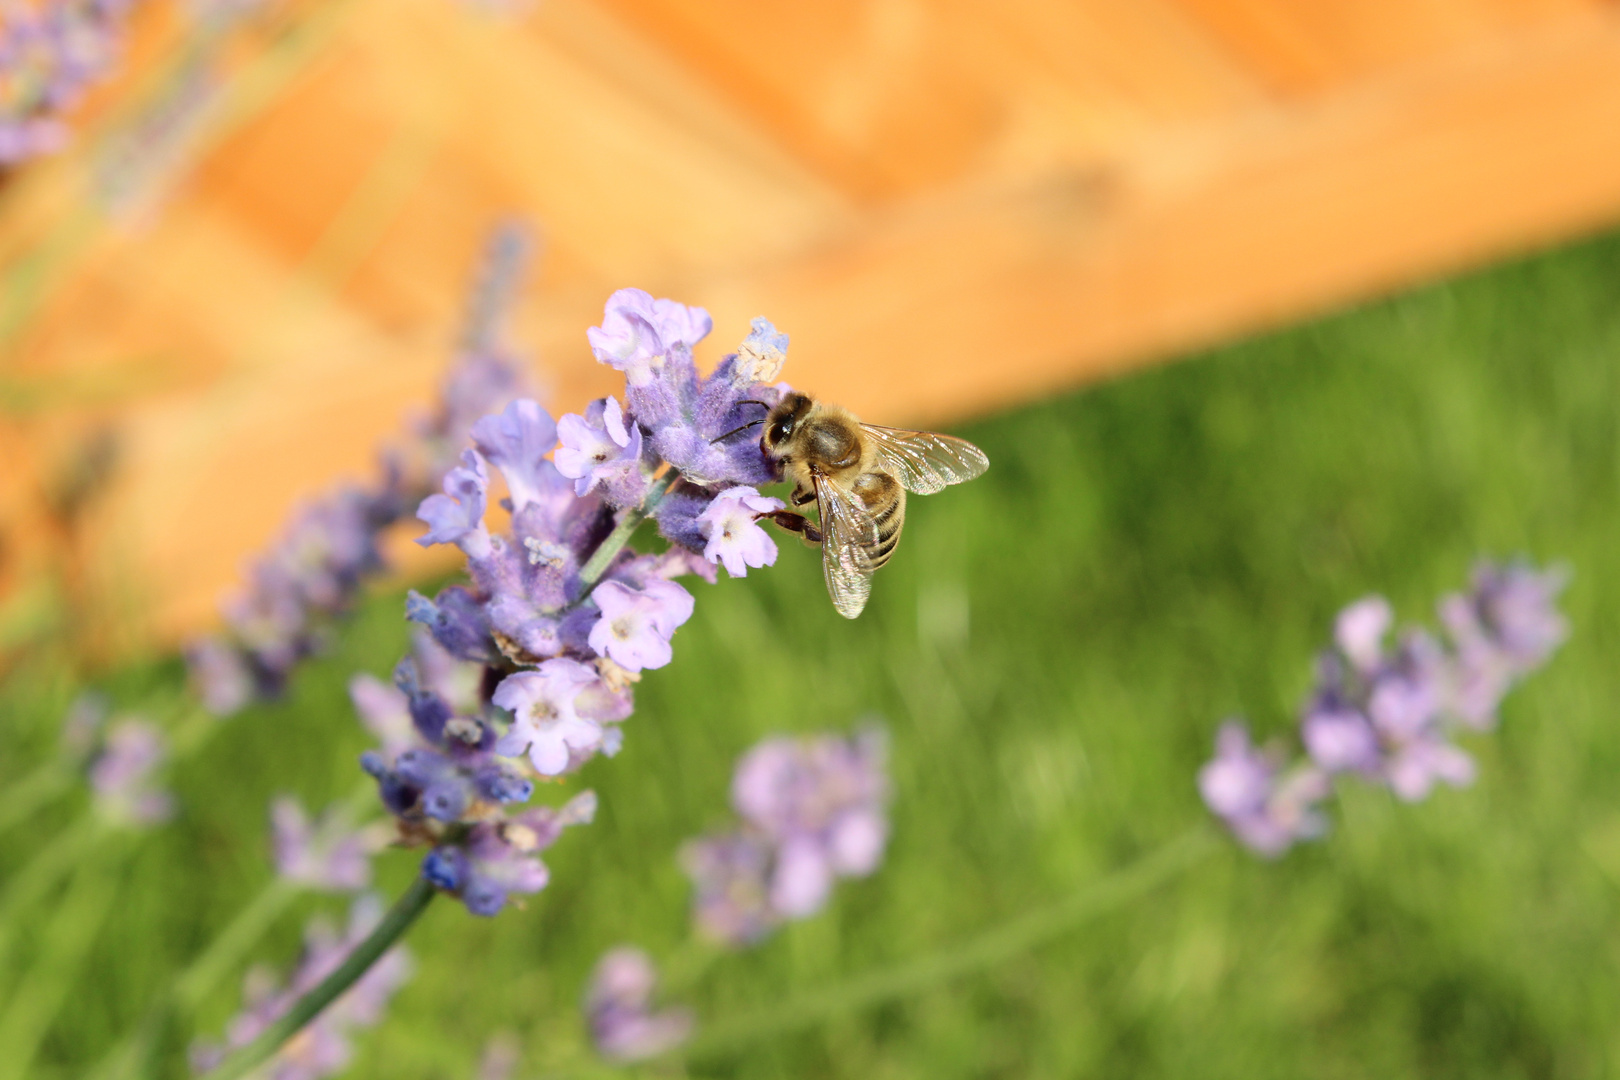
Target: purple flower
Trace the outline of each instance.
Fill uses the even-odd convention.
[[[694,918],[706,935],[736,945],[759,938],[782,921],[806,918],[824,907],[836,878],[867,876],[879,866],[887,840],[885,742],[880,732],[872,728],[850,739],[829,735],[803,739],[780,737],[763,740],[740,760],[733,781],[732,800],[744,823],[740,830],[691,842],[683,852],[683,864],[696,887]]]
[[[361,766],[377,780],[382,801],[409,831],[431,828],[430,823],[452,824],[485,819],[502,805],[528,801],[534,783],[511,763],[498,759],[494,751],[497,735],[479,703],[473,711],[461,711],[436,688],[422,684],[415,661],[407,657],[395,670],[395,683],[406,697],[414,731],[413,743],[390,758],[374,750],[362,755]]]
[[[129,3],[118,0],[83,0],[72,3],[8,3],[0,17],[0,132],[0,169],[56,151],[68,142],[68,130],[59,117],[79,102],[87,88],[107,76],[123,47]]]
[[[681,350],[688,351],[712,330],[712,319],[702,308],[690,308],[670,300],[656,300],[643,290],[628,288],[615,292],[606,302],[602,327],[587,329],[587,338],[598,360],[624,373],[629,387],[647,386],[664,367],[670,354]]]
[[[241,652],[223,640],[215,638],[203,638],[192,642],[185,648],[185,657],[193,690],[197,693],[206,709],[217,716],[228,716],[246,706],[254,697],[254,679],[247,661]]]
[[[737,812],[748,822],[782,844],[798,838],[814,838],[825,853],[825,860],[841,874],[858,876],[870,873],[880,860],[886,836],[885,809],[888,793],[885,739],[879,730],[869,729],[849,739],[828,735],[805,738],[776,737],[761,741],[739,761],[733,778],[732,799]]]
[[[754,488],[740,486],[725,490],[715,497],[697,517],[699,528],[706,541],[703,555],[710,563],[723,563],[731,577],[744,577],[748,566],[763,567],[773,565],[778,553],[776,544],[756,520],[761,516],[783,508],[785,504],[780,500],[760,495]]]
[[[591,403],[585,415],[568,414],[557,424],[560,442],[555,455],[555,467],[562,476],[575,479],[575,493],[581,496],[600,489],[609,503],[616,506],[633,506],[645,497],[648,481],[642,463],[643,443],[640,429],[632,424],[627,429],[621,408],[614,398],[606,398]]]
[[[472,436],[479,452],[502,472],[511,496],[514,512],[541,501],[550,501],[557,486],[555,467],[545,458],[557,445],[557,425],[537,403],[528,399],[518,399],[509,404],[504,412],[483,418],[472,427]]]
[[[422,874],[436,886],[459,896],[471,914],[491,917],[505,906],[512,894],[534,894],[549,883],[549,873],[538,854],[553,845],[566,827],[592,822],[596,809],[596,796],[587,790],[557,809],[541,807],[499,821],[476,823],[461,841],[436,847],[423,862]]]
[[[1312,760],[1327,773],[1349,772],[1375,773],[1381,764],[1381,751],[1376,731],[1366,717],[1355,709],[1336,704],[1330,700],[1308,711],[1301,724],[1302,739]]]
[[[780,373],[788,340],[766,320],[758,318],[737,353],[726,356],[706,380],[698,376],[691,349],[713,326],[706,312],[667,300],[656,300],[640,290],[620,290],[607,303],[603,325],[587,332],[598,360],[626,373],[625,403],[637,430],[646,431],[648,448],[677,469],[688,482],[702,488],[729,483],[755,485],[778,479],[777,468],[761,451],[758,441],[736,430],[761,419],[780,392],[766,384]],[[558,463],[565,473],[583,467],[559,453]],[[611,455],[613,450],[597,442],[595,453]],[[615,504],[630,505],[622,497]]]
[[[1335,641],[1342,652],[1358,670],[1369,671],[1378,666],[1383,650],[1383,640],[1393,623],[1393,612],[1387,600],[1379,596],[1371,596],[1347,606],[1337,618],[1335,625]]]
[[[108,729],[103,750],[90,767],[89,778],[96,808],[108,821],[125,826],[144,826],[167,820],[173,814],[174,800],[168,792],[153,787],[154,775],[168,754],[167,742],[160,730],[150,723],[130,718]]]
[[[521,1061],[521,1045],[511,1032],[501,1031],[491,1036],[486,1043],[475,1075],[477,1080],[510,1080]]]
[[[599,723],[578,714],[575,704],[585,689],[599,682],[596,672],[578,661],[560,658],[545,661],[535,670],[509,675],[494,692],[493,702],[514,714],[511,729],[496,742],[496,753],[512,757],[526,752],[534,768],[544,776],[556,776],[568,769],[571,751],[590,751],[603,745],[603,729]]]
[[[774,859],[774,846],[764,837],[739,831],[691,840],[681,849],[681,865],[694,885],[693,916],[698,930],[710,939],[731,946],[747,945],[768,935],[784,918],[770,902],[770,876]]]
[[[1478,729],[1493,727],[1499,702],[1516,680],[1541,666],[1568,634],[1567,622],[1557,610],[1554,601],[1567,583],[1567,572],[1558,568],[1539,572],[1523,562],[1502,567],[1486,563],[1475,568],[1472,592],[1445,596],[1439,606],[1440,616],[1456,649],[1457,661],[1452,676],[1450,705],[1465,725]]]
[[[589,631],[589,645],[598,655],[608,657],[629,672],[668,665],[673,655],[670,641],[677,628],[691,617],[694,607],[693,597],[680,586],[668,581],[654,580],[638,591],[616,581],[608,581],[594,588],[590,598],[602,614]]]
[[[626,1063],[648,1059],[673,1049],[689,1039],[694,1027],[693,1015],[686,1009],[653,1010],[652,1003],[658,976],[650,958],[642,950],[622,946],[605,954],[596,965],[586,991],[584,1005],[593,1043],[602,1056],[614,1062]]]
[[[228,1024],[222,1044],[195,1043],[191,1052],[192,1067],[203,1074],[217,1067],[231,1052],[247,1045],[336,969],[381,920],[382,906],[375,897],[365,896],[353,903],[347,928],[340,936],[323,918],[312,922],[307,930],[304,954],[284,988],[264,969],[251,970],[245,983],[243,1010]],[[396,946],[370,967],[346,992],[319,1014],[257,1074],[276,1080],[318,1080],[341,1072],[353,1057],[348,1038],[353,1030],[377,1025],[395,991],[410,977],[412,965],[404,946]]]
[[[1489,727],[1500,698],[1516,679],[1543,663],[1567,634],[1567,625],[1553,603],[1567,576],[1561,571],[1538,571],[1523,563],[1504,568],[1486,564],[1476,568],[1472,593],[1445,597],[1439,608],[1451,646],[1418,629],[1404,630],[1392,648],[1386,644],[1393,620],[1388,603],[1375,596],[1347,606],[1334,625],[1336,649],[1319,659],[1316,684],[1301,717],[1301,738],[1313,764],[1282,774],[1277,755],[1254,751],[1241,724],[1225,724],[1218,737],[1216,758],[1200,772],[1199,785],[1206,802],[1248,846],[1265,855],[1277,855],[1296,840],[1319,834],[1325,826],[1314,805],[1327,795],[1331,778],[1353,773],[1383,784],[1404,802],[1425,799],[1439,783],[1466,787],[1477,774],[1473,759],[1450,740],[1458,728]]]
[[[1427,797],[1437,781],[1457,787],[1469,786],[1477,774],[1472,758],[1434,733],[1426,733],[1397,748],[1385,767],[1385,774],[1391,790],[1404,801],[1418,801]]]
[[[281,877],[304,888],[333,891],[355,891],[366,887],[370,881],[370,856],[381,847],[375,833],[353,828],[342,811],[332,807],[313,824],[296,799],[282,796],[273,802],[271,811],[276,868]]]
[[[423,625],[449,655],[461,660],[494,661],[499,655],[492,642],[490,616],[481,600],[463,586],[448,586],[431,601],[413,590],[408,593],[406,607],[407,620]]]
[[[1206,805],[1230,827],[1239,840],[1257,853],[1270,858],[1280,854],[1297,841],[1318,837],[1327,827],[1315,805],[1328,794],[1328,782],[1324,773],[1306,767],[1281,777],[1275,759],[1253,748],[1246,728],[1240,721],[1227,721],[1217,733],[1215,757],[1199,771],[1198,786]]]
[[[462,466],[450,471],[444,478],[444,494],[431,495],[422,501],[417,512],[418,519],[428,524],[431,531],[416,540],[423,547],[449,543],[457,544],[471,557],[481,557],[489,553],[490,537],[482,522],[486,506],[488,476],[484,461],[475,451],[467,450],[461,456]]]

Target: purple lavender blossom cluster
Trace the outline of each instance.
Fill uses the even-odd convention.
[[[350,609],[363,583],[386,568],[378,545],[383,532],[408,516],[453,464],[475,420],[515,398],[524,387],[519,363],[499,348],[496,323],[511,298],[527,246],[522,230],[509,226],[496,231],[489,244],[485,268],[469,302],[468,328],[460,357],[442,386],[440,401],[429,417],[413,424],[407,447],[384,453],[380,478],[368,485],[343,485],[302,509],[250,571],[247,591],[225,606],[226,634],[193,642],[186,652],[193,682],[206,708],[218,715],[228,715],[254,701],[278,696],[295,665],[325,648],[334,622]]]
[[[101,750],[91,762],[88,775],[94,808],[105,822],[124,827],[141,827],[165,822],[174,813],[174,799],[170,793],[155,786],[156,774],[168,756],[168,743],[161,729],[143,719],[129,718],[112,724],[106,731]]]
[[[1256,749],[1241,721],[1227,721],[1217,734],[1215,758],[1200,771],[1198,783],[1205,802],[1248,848],[1268,857],[1280,854],[1297,841],[1321,836],[1328,823],[1319,808],[1340,776],[1356,776],[1388,787],[1398,798],[1413,802],[1427,797],[1438,783],[1464,787],[1475,778],[1475,762],[1452,741],[1457,732],[1491,730],[1502,698],[1515,683],[1542,665],[1567,635],[1567,624],[1554,604],[1568,577],[1562,570],[1538,570],[1525,563],[1477,566],[1469,592],[1446,595],[1438,606],[1444,637],[1411,627],[1392,640],[1393,612],[1387,601],[1374,595],[1349,605],[1336,619],[1334,645],[1318,658],[1316,682],[1303,708],[1300,727],[1307,758],[1289,766],[1277,748]]]
[[[528,801],[535,785],[524,764],[498,756],[493,712],[482,695],[483,666],[454,659],[426,632],[418,631],[412,654],[398,664],[393,687],[364,674],[351,682],[351,695],[364,724],[379,738],[380,747],[362,756],[362,767],[377,779],[384,806],[396,816],[402,838],[409,842],[433,845],[422,871],[437,886],[459,895],[472,913],[493,916],[513,895],[539,892],[550,878],[538,855],[557,840],[566,826],[589,822],[595,811],[595,795],[586,791],[559,809],[540,807],[508,815],[505,808]]]
[[[0,169],[60,150],[68,141],[68,129],[62,117],[81,100],[89,87],[105,77],[121,52],[127,18],[136,0],[3,0],[0,4]]]
[[[279,878],[301,888],[338,892],[351,892],[366,888],[371,882],[371,858],[389,839],[380,830],[354,827],[342,807],[334,807],[312,820],[296,799],[285,795],[273,801],[271,811],[274,861]]]
[[[191,1051],[192,1069],[203,1074],[217,1067],[232,1052],[248,1044],[332,973],[381,920],[382,906],[375,896],[363,896],[352,905],[347,927],[341,933],[324,920],[315,920],[306,931],[305,951],[286,986],[278,986],[273,974],[260,967],[249,972],[244,987],[244,1008],[228,1025],[223,1042],[194,1044]],[[411,960],[402,946],[385,953],[357,982],[321,1013],[293,1039],[284,1044],[275,1057],[256,1074],[271,1080],[317,1080],[340,1073],[353,1057],[348,1033],[377,1024],[394,992],[411,976]]]
[[[848,739],[831,734],[807,738],[776,737],[762,741],[739,761],[733,780],[732,803],[742,820],[737,828],[691,841],[682,851],[682,863],[694,885],[694,922],[704,935],[726,945],[744,945],[761,939],[783,922],[809,917],[825,905],[837,878],[867,876],[880,864],[888,839],[886,741],[880,730],[871,727]]]
[[[554,841],[565,825],[589,820],[595,802],[588,792],[559,810],[518,811],[537,781],[574,773],[597,754],[617,754],[639,673],[671,662],[673,634],[693,614],[694,598],[672,578],[693,573],[714,582],[719,562],[736,575],[774,562],[777,547],[756,520],[783,504],[759,495],[754,485],[778,478],[755,438],[725,439],[776,401],[787,339],[761,318],[741,346],[704,379],[697,373],[691,350],[712,326],[707,312],[624,289],[608,300],[603,325],[587,332],[597,358],[627,374],[626,405],[608,397],[556,422],[536,401],[520,398],[471,426],[471,442],[437,494],[422,500],[417,516],[429,526],[419,544],[455,544],[465,556],[470,583],[443,588],[433,599],[411,593],[406,617],[428,629],[440,652],[479,671],[474,698],[454,703],[422,676],[416,658],[406,660],[394,675],[412,724],[408,744],[393,756],[371,753],[364,762],[409,841],[433,844],[422,871],[478,914],[494,914],[511,894],[537,891],[546,875],[529,856]],[[671,546],[660,554],[639,553],[625,544],[637,523],[650,516]],[[504,486],[503,521],[489,521],[496,474]],[[364,694],[378,700],[377,684],[367,683]]]
[[[690,1010],[683,1008],[654,1009],[653,1004],[658,974],[649,956],[640,949],[626,946],[611,950],[596,963],[585,994],[584,1007],[593,1044],[606,1059],[620,1063],[638,1062],[666,1052],[688,1040],[696,1022]]]

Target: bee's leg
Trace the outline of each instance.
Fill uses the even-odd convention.
[[[794,506],[803,506],[813,501],[816,497],[814,488],[796,487],[790,498]]]
[[[786,530],[800,533],[808,544],[817,545],[824,539],[821,530],[802,515],[784,510],[777,510],[768,515],[778,526]]]

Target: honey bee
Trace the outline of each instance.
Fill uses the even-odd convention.
[[[790,391],[762,418],[761,448],[795,484],[790,500],[794,506],[817,505],[819,523],[786,509],[770,515],[779,526],[802,534],[809,543],[821,545],[825,580],[835,609],[846,618],[857,618],[868,600],[871,575],[892,557],[905,519],[906,493],[933,494],[947,486],[976,478],[988,469],[988,457],[974,444],[948,435],[868,425],[843,408]]]

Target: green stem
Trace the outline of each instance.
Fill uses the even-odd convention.
[[[679,475],[672,469],[664,475],[654,480],[640,506],[624,512],[612,533],[598,546],[580,572],[581,597],[600,579],[616,556],[626,545],[635,531],[647,518],[661,501]]]
[[[236,1080],[267,1060],[289,1039],[316,1017],[328,1005],[352,986],[409,928],[426,909],[436,894],[436,887],[419,875],[377,926],[329,976],[295,1003],[290,1010],[253,1041],[232,1055],[210,1074],[210,1080]]]
[[[1002,963],[1068,931],[1087,920],[1122,907],[1218,849],[1211,829],[1202,825],[1134,865],[1094,883],[1061,902],[1024,915],[951,948],[789,999],[786,1003],[745,1015],[712,1027],[680,1053],[689,1058],[811,1025],[838,1014],[866,1009]]]

